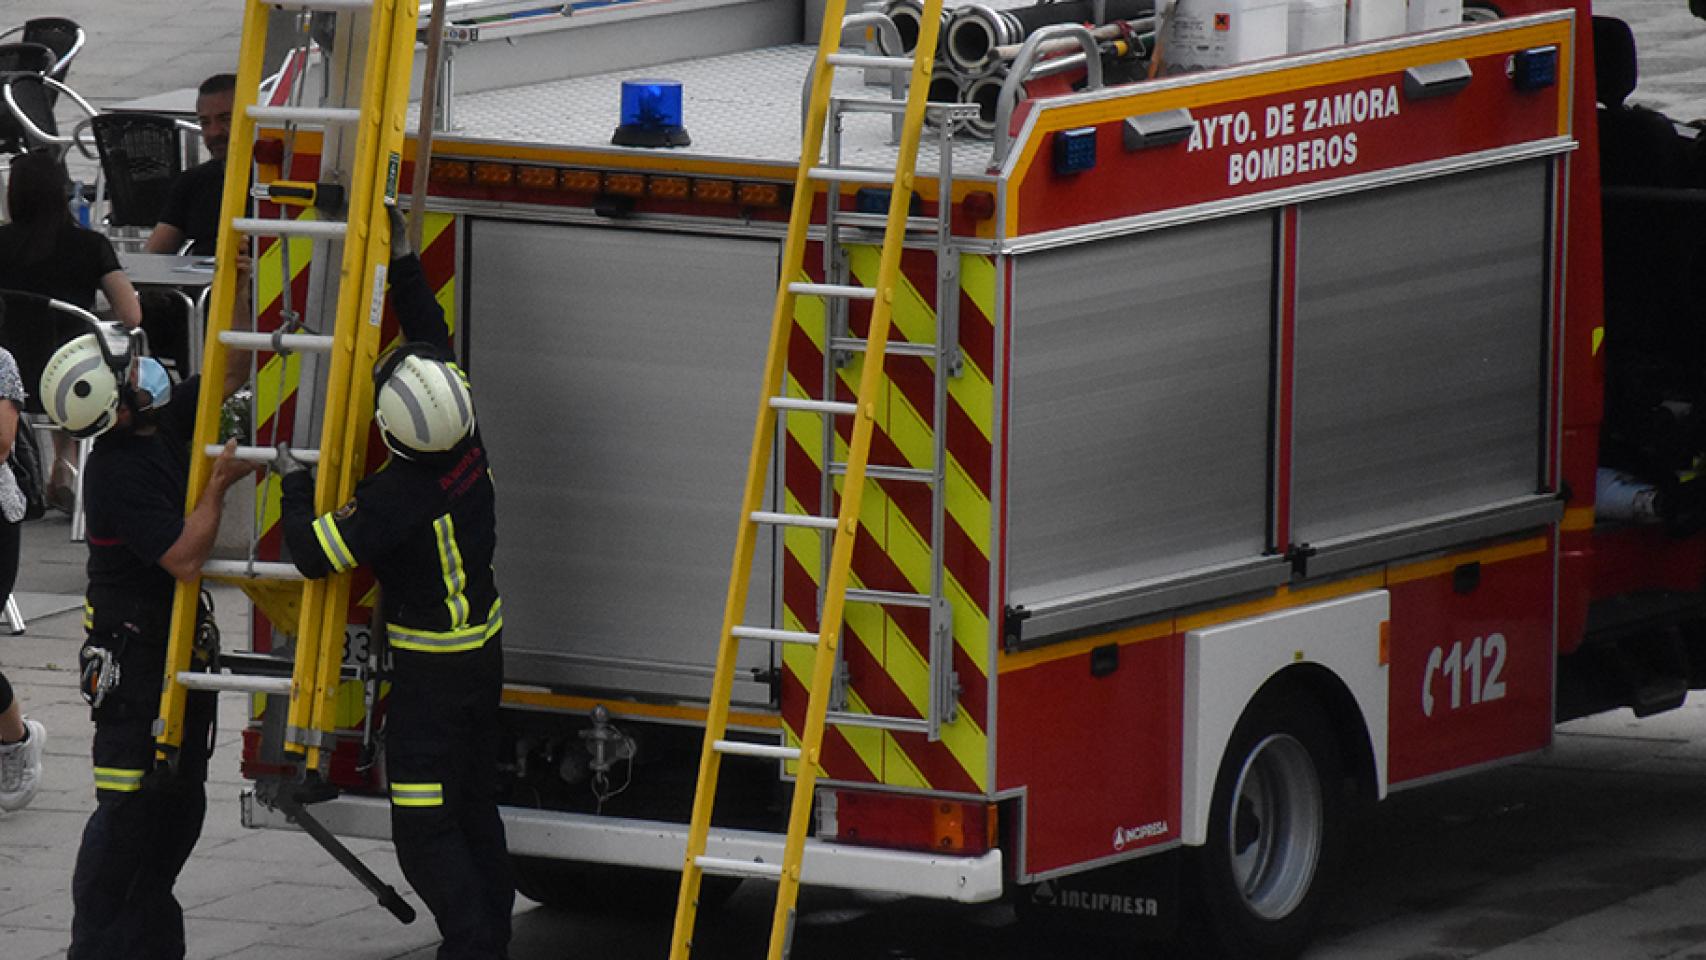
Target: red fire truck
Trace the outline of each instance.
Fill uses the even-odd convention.
[[[1586,4],[1514,0],[1460,25],[1109,85],[1092,62],[1020,76],[986,106],[991,140],[959,136],[947,114],[925,147],[853,572],[805,882],[970,902],[1013,896],[1036,919],[1178,921],[1234,956],[1285,955],[1306,942],[1355,806],[1546,749],[1556,720],[1622,707],[1658,712],[1706,683],[1700,635],[1703,541],[1662,525],[1595,520],[1607,350],[1630,348],[1605,310],[1600,179],[1590,12]],[[456,324],[501,491],[498,569],[507,618],[505,821],[524,893],[549,904],[648,883],[666,903],[679,870],[781,238],[795,176],[811,14],[788,0],[659,1],[461,27],[430,169],[424,262]],[[356,763],[384,689],[350,680],[334,773],[343,794],[313,809],[335,834],[386,837],[383,766]],[[730,757],[712,845],[726,857],[777,860],[787,765]],[[814,630],[824,559],[810,531],[760,543],[749,621]],[[789,352],[788,391],[816,397],[852,381],[861,311],[800,297]],[[733,726],[756,743],[797,737],[809,678],[793,655],[753,650],[739,666]],[[812,512],[832,494],[842,435],[790,419],[777,438],[771,502]],[[871,275],[886,196],[868,188],[817,201],[843,243],[815,243],[804,281]],[[622,82],[652,75],[681,83],[688,146],[613,147]],[[846,164],[880,167],[896,155],[889,123],[848,120],[837,145]],[[316,156],[259,151],[270,178],[314,179]],[[270,712],[258,703],[245,769],[264,781]],[[352,609],[347,659],[366,664],[368,610]],[[257,396],[257,418],[284,417],[290,388]],[[245,808],[254,825],[286,825],[261,792]],[[260,291],[268,324],[301,280]],[[255,619],[259,649],[276,639],[261,607]],[[1624,199],[1666,207],[1659,191]]]

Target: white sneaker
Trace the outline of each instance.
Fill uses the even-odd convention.
[[[0,744],[0,810],[17,811],[28,805],[34,797],[39,786],[42,770],[42,757],[45,745],[45,727],[38,721],[27,718],[23,721],[29,734],[24,741],[13,744]]]

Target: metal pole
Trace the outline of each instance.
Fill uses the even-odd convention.
[[[433,0],[431,15],[429,20],[426,57],[422,77],[422,92],[416,149],[408,234],[411,248],[417,250],[421,249],[427,182],[430,164],[438,88],[437,77],[443,41],[443,29],[446,0]]]

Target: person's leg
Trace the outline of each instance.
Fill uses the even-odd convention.
[[[153,842],[156,806],[143,791],[143,777],[152,759],[152,739],[149,720],[97,721],[93,745],[97,806],[86,825],[74,868],[72,940],[67,960],[116,960],[136,956],[137,914],[131,903],[138,878]]]
[[[16,699],[12,688],[4,673],[0,671],[0,744],[9,744],[16,743],[24,739],[28,732],[23,722],[20,702]]]
[[[209,757],[208,736],[216,710],[215,695],[204,692],[190,693],[186,707],[183,745],[176,771],[170,775],[152,774],[148,789],[153,794],[157,827],[151,852],[138,877],[138,894],[133,901],[139,908],[141,950],[138,955],[146,960],[183,960],[186,948],[182,909],[175,896],[174,886],[198,841],[205,817],[206,804],[205,783]]]
[[[432,912],[443,939],[437,960],[496,960],[503,955],[490,944],[489,913],[479,867],[461,827],[465,759],[471,747],[464,703],[470,661],[465,654],[432,654],[397,651],[386,718],[386,768],[390,782],[393,837],[400,867],[411,885]]]
[[[42,723],[23,717],[21,706],[4,674],[0,674],[0,714],[0,810],[13,811],[20,810],[32,801],[40,785],[46,733]]]
[[[485,938],[497,957],[506,956],[511,933],[511,916],[514,904],[514,882],[503,824],[498,811],[496,797],[501,730],[502,657],[501,636],[493,638],[481,652],[479,668],[467,711],[470,727],[469,745],[462,782],[463,803],[459,804],[461,829],[478,869],[487,909]]]

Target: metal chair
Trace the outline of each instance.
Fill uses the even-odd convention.
[[[0,76],[0,98],[22,135],[24,149],[47,147],[57,150],[61,156],[78,141],[77,133],[61,135],[53,107],[62,93],[85,115],[85,120],[78,127],[78,131],[90,120],[100,115],[100,111],[64,83],[40,74],[14,73]]]
[[[28,20],[20,27],[15,27],[0,33],[0,41],[16,34],[21,42],[38,44],[49,47],[55,58],[51,66],[39,72],[64,83],[72,61],[83,47],[86,41],[86,33],[75,21],[60,17],[42,17]]]
[[[170,116],[140,113],[105,113],[92,117],[86,122],[95,144],[100,173],[105,179],[108,208],[105,221],[109,229],[134,227],[151,229],[158,221],[174,182],[183,169],[182,135],[186,124]],[[78,146],[88,155],[87,145],[79,139]]]
[[[55,59],[52,49],[39,43],[0,43],[0,81],[15,76],[44,76],[52,69]],[[0,155],[19,153],[29,149],[31,144],[27,134],[9,110],[0,110]],[[52,122],[52,102],[50,101],[45,112],[48,122]],[[39,119],[43,113],[37,110],[34,115]]]

